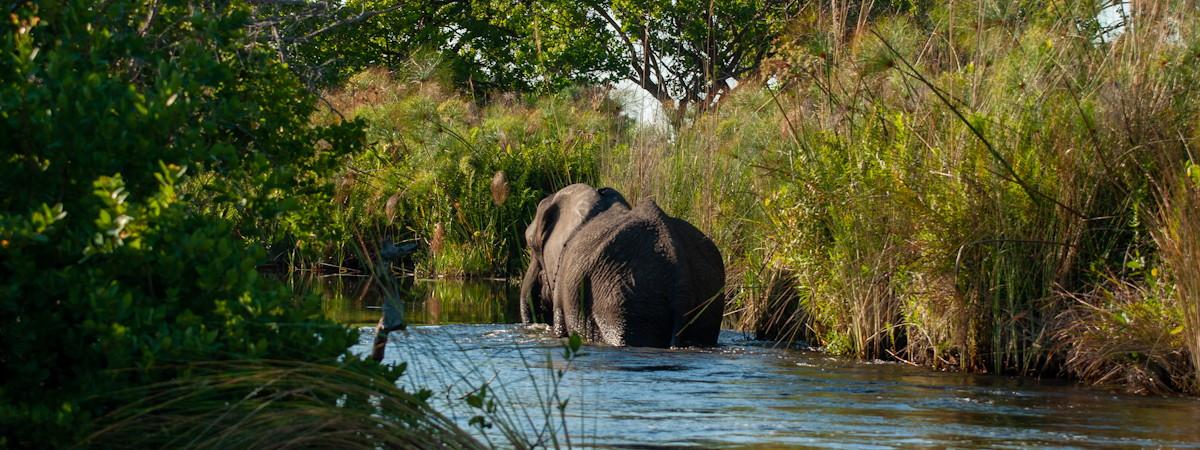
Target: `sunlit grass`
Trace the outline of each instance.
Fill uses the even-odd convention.
[[[601,180],[626,192],[655,195],[666,210],[691,220],[718,242],[729,267],[728,285],[735,293],[730,324],[778,337],[804,339],[836,353],[897,359],[947,368],[1023,374],[1066,374],[1090,381],[1114,383],[1107,370],[1081,369],[1084,359],[1102,361],[1111,335],[1121,350],[1145,355],[1192,354],[1183,363],[1195,367],[1197,342],[1146,340],[1136,336],[1157,336],[1170,318],[1183,317],[1195,324],[1195,293],[1186,274],[1195,273],[1196,214],[1189,214],[1189,197],[1157,192],[1165,167],[1177,167],[1195,146],[1200,28],[1194,6],[1174,1],[1143,2],[1120,38],[1097,38],[1096,5],[1085,1],[1019,9],[985,1],[935,6],[924,16],[899,15],[855,25],[853,33],[837,26],[835,10],[807,9],[760,80],[744,80],[716,110],[687,119],[672,136],[636,135],[627,151],[610,153],[602,163]],[[1080,300],[1106,292],[1151,292],[1155,283],[1177,283],[1178,296],[1119,295],[1130,308],[1154,312],[1127,334],[1088,334],[1081,331],[1107,316],[1083,314]],[[1178,383],[1178,361],[1171,358],[1168,380],[1153,389],[1129,376],[1115,382],[1133,390],[1195,390],[1195,384]],[[1175,276],[1169,280],[1148,275],[1168,268]],[[791,282],[790,290],[777,288],[780,278]]]
[[[372,147],[352,159],[341,179],[331,213],[348,234],[360,233],[370,242],[386,238],[421,243],[416,270],[423,276],[472,277],[506,275],[519,272],[523,259],[522,234],[541,197],[574,182],[596,182],[597,156],[619,146],[626,124],[600,90],[584,89],[538,97],[499,94],[485,102],[447,88],[435,80],[419,78],[402,71],[391,73],[375,68],[352,77],[347,84],[329,95],[331,105],[344,117],[364,121]],[[313,119],[320,123],[342,120],[334,111],[326,109]],[[331,243],[330,254],[346,243]]]

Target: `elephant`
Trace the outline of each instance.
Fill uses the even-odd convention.
[[[522,322],[549,323],[555,335],[562,337],[574,332],[589,341],[616,346],[656,347],[711,346],[716,344],[725,305],[723,260],[717,246],[699,230],[686,221],[669,216],[650,198],[642,200],[637,207],[631,207],[620,193],[610,188],[595,189],[585,184],[572,184],[545,198],[539,203],[533,222],[526,228],[525,237],[530,253],[530,262],[521,285],[520,310]]]
[[[585,223],[615,205],[625,211],[631,207],[621,194],[612,189],[596,190],[585,184],[572,184],[545,198],[539,203],[534,221],[529,224],[525,231],[525,241],[530,251],[530,262],[522,283],[520,309],[520,315],[522,323],[552,323],[553,313],[551,291],[557,276],[561,258],[568,237]]]

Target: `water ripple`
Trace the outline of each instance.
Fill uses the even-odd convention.
[[[401,383],[410,388],[426,387],[436,392],[431,402],[464,425],[476,412],[466,406],[462,396],[487,382],[502,400],[503,411],[522,432],[532,436],[565,421],[574,445],[640,448],[759,446],[807,446],[863,448],[905,446],[960,447],[1200,447],[1200,402],[1191,399],[1130,397],[1066,385],[1000,377],[941,373],[885,362],[855,362],[801,349],[782,349],[748,339],[742,333],[722,332],[720,346],[712,349],[653,349],[586,346],[574,361],[564,361],[561,343],[544,328],[509,325],[412,326],[406,333],[393,333],[388,346],[389,362],[407,361],[409,368]],[[558,370],[565,371],[557,392],[570,401],[562,416],[546,405]],[[366,355],[373,337],[367,327],[355,351]]]

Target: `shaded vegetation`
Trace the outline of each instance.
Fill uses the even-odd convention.
[[[317,211],[299,206],[329,203],[333,193],[329,181],[342,156],[360,149],[365,136],[357,122],[315,126],[309,120],[317,100],[271,52],[246,35],[252,9],[241,3],[164,1],[149,2],[115,1],[20,2],[9,5],[0,27],[0,199],[0,379],[0,447],[75,447],[99,429],[102,419],[126,410],[131,417],[152,417],[175,406],[130,405],[131,389],[144,386],[146,395],[167,395],[154,389],[188,389],[207,398],[207,404],[270,404],[278,396],[305,396],[305,408],[271,412],[282,420],[298,420],[349,412],[329,390],[359,388],[357,403],[370,392],[388,395],[401,370],[363,361],[348,352],[358,333],[322,317],[318,297],[294,293],[281,283],[260,276],[256,269],[266,256],[259,244],[283,235],[311,235],[326,219]],[[252,366],[263,360],[282,360],[317,371],[358,374],[315,396],[270,387],[221,390],[197,364],[236,360]],[[421,409],[376,410],[359,406],[360,415],[383,414],[377,422],[424,423],[450,431]],[[175,446],[167,428],[154,428],[147,442]],[[349,434],[344,445],[377,446],[371,434]],[[190,416],[177,425],[193,427],[202,416]]]
[[[409,324],[449,324],[512,323],[519,320],[515,302],[516,289],[505,282],[462,280],[431,280],[406,283],[402,289],[405,322]],[[380,316],[381,299],[378,285],[368,280],[356,277],[330,277],[323,279],[299,279],[296,288],[320,292],[323,299],[323,308],[325,315],[341,323],[373,326]],[[413,278],[402,278],[406,282]]]
[[[576,85],[594,85],[620,80],[636,83],[660,100],[681,99],[678,118],[692,105],[704,110],[715,103],[716,96],[728,90],[725,79],[752,74],[774,51],[773,43],[805,3],[791,0],[730,0],[659,2],[635,1],[582,1],[541,0],[537,2],[488,1],[318,0],[304,2],[262,1],[260,7],[280,52],[304,78],[320,86],[338,85],[352,75],[372,66],[400,71],[417,59],[435,58],[446,71],[446,83],[476,96],[501,91],[550,93]],[[842,18],[849,21],[887,7],[890,1],[871,1]]]

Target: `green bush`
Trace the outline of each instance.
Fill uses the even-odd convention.
[[[127,389],[188,376],[190,362],[247,359],[290,360],[347,365],[393,381],[399,373],[347,355],[357,333],[323,318],[316,297],[294,295],[287,287],[256,273],[265,253],[254,244],[319,228],[321,213],[298,205],[327,203],[333,190],[325,183],[341,156],[360,147],[363,135],[357,123],[313,127],[308,119],[316,100],[269,50],[246,35],[250,9],[242,2],[61,1],[11,3],[0,29],[0,221],[0,447],[72,446],[93,430],[93,424],[124,402]]]

